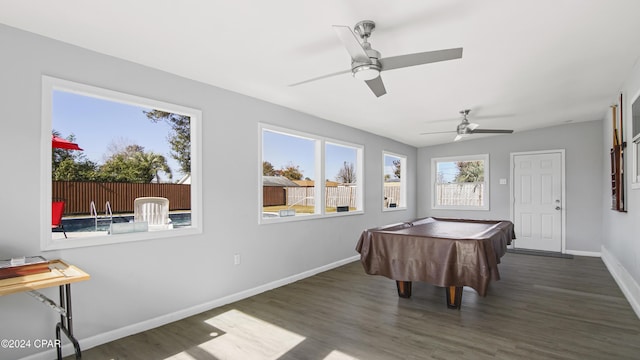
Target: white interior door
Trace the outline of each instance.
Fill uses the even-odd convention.
[[[556,152],[512,154],[513,172],[513,219],[516,236],[514,247],[519,248],[559,252],[563,252],[563,198],[563,172],[563,152]]]

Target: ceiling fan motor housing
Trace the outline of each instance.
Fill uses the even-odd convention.
[[[469,125],[468,121],[466,122],[464,121],[458,125],[457,128],[457,133],[458,135],[462,135],[471,134],[471,129],[469,129],[468,125]]]

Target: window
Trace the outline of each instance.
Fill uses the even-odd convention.
[[[383,210],[389,210],[406,209],[406,156],[395,154],[388,152],[383,152]]]
[[[259,218],[261,223],[305,219],[327,215],[341,215],[362,212],[362,176],[363,172],[362,159],[363,147],[335,140],[263,124],[261,128],[261,140],[260,214]]]
[[[42,100],[42,195],[42,220],[51,218],[52,204],[63,201],[65,205],[61,228],[52,230],[51,224],[42,223],[41,248],[47,250],[151,239],[201,233],[199,137],[198,130],[202,112],[198,110],[50,77],[43,75]],[[151,206],[159,211],[159,216],[149,217]],[[59,142],[70,141],[78,145],[74,149]]]
[[[316,141],[310,138],[266,129],[262,132],[262,165],[263,169],[262,186],[263,197],[262,218],[298,216],[306,216],[320,213],[320,208],[316,206],[316,199],[315,195],[317,182],[316,159]]]
[[[344,144],[325,142],[325,171],[326,177],[325,186],[326,200],[325,209],[326,213],[353,211],[362,210],[361,197],[362,186],[358,186],[362,180],[361,165],[361,161],[358,160],[360,151],[358,147]]]
[[[450,157],[444,158],[433,158],[431,163],[432,181],[432,208],[437,209],[478,210],[489,210],[489,158],[487,154],[482,155],[477,155]]]

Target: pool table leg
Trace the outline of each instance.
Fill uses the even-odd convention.
[[[447,308],[451,309],[460,309],[463,290],[463,287],[450,286],[446,288],[445,287],[446,293]]]
[[[396,281],[397,287],[397,289],[399,297],[405,298],[409,298],[411,297],[412,283],[411,281]]]

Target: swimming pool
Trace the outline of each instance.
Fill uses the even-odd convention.
[[[95,219],[92,217],[71,217],[71,218],[62,218],[62,224],[66,232],[85,232],[108,231],[110,227],[110,221],[99,221],[96,229]],[[181,212],[179,213],[170,213],[169,216],[173,224],[174,228],[182,228],[191,226],[191,212]],[[128,223],[133,221],[133,215],[115,215],[111,218],[113,223]]]

